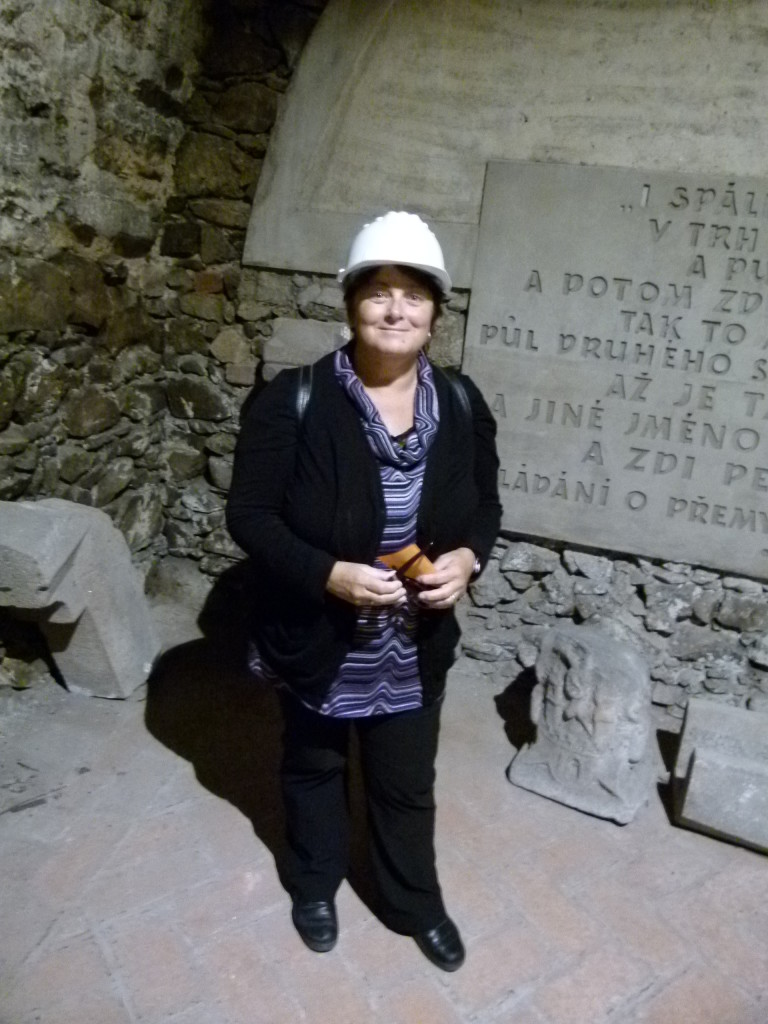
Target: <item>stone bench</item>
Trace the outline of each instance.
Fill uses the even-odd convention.
[[[0,606],[23,618],[35,621],[44,635],[53,658],[69,690],[104,697],[126,697],[145,681],[161,648],[138,574],[132,564],[126,541],[105,512],[61,499],[47,499],[36,502],[0,502]]]

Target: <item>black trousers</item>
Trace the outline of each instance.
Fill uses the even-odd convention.
[[[410,935],[435,927],[446,915],[436,871],[434,845],[435,814],[434,781],[441,702],[417,710],[357,719],[336,719],[313,712],[288,693],[280,691],[285,725],[281,781],[287,821],[287,855],[283,868],[284,880],[293,900],[332,900],[349,867],[350,827],[346,777],[351,729],[356,729],[366,802],[371,862],[378,899],[377,914],[392,931]]]

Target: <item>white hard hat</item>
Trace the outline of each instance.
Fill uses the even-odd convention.
[[[390,211],[364,226],[354,238],[350,249],[347,266],[339,270],[338,281],[343,286],[350,276],[366,268],[383,265],[399,265],[420,270],[434,279],[445,296],[451,289],[451,280],[446,270],[442,250],[436,237],[425,222],[417,215],[403,211]]]

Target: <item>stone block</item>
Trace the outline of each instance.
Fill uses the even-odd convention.
[[[768,853],[768,714],[761,711],[749,710],[702,698],[691,698],[687,706],[680,745],[673,773],[675,817],[681,825]]]
[[[39,609],[55,606],[55,613],[59,622],[75,622],[85,608],[84,595],[65,578],[89,527],[82,516],[59,516],[47,514],[42,507],[43,503],[3,502],[0,506],[0,516],[3,526],[0,542],[0,606],[30,609]]]
[[[651,684],[648,669],[638,651],[593,627],[571,625],[547,630],[535,667],[537,682],[531,697],[531,717],[537,728],[536,740],[520,749],[508,768],[508,779],[514,784],[583,811],[624,824],[630,821],[649,798],[654,779],[651,718]]]
[[[37,502],[0,502],[3,533],[0,543],[0,604],[35,619],[46,638],[48,646],[69,690],[106,697],[125,697],[146,680],[160,648],[148,606],[124,538],[104,512],[59,499],[48,499]]]
[[[345,343],[345,339],[342,333],[344,324],[305,319],[304,320],[279,317],[273,321],[273,336],[264,343],[263,356],[266,364],[276,363],[296,366],[311,363]]]

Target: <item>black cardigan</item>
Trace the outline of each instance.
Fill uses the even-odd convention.
[[[385,511],[378,465],[369,447],[358,413],[333,374],[333,354],[321,358],[314,366],[312,394],[300,425],[296,410],[298,370],[284,370],[255,398],[244,420],[235,453],[233,477],[227,508],[227,521],[232,537],[251,558],[254,570],[253,629],[262,657],[293,689],[318,696],[326,692],[351,645],[357,614],[355,607],[327,593],[324,586],[336,560],[372,564],[378,552]],[[437,555],[462,546],[471,548],[485,565],[499,528],[501,513],[497,487],[498,465],[495,444],[495,420],[471,379],[462,377],[472,412],[471,420],[447,376],[437,369],[434,375],[440,413],[439,429],[428,453],[417,520],[417,542]],[[453,611],[422,611],[416,637],[425,704],[440,697],[460,632]]]

